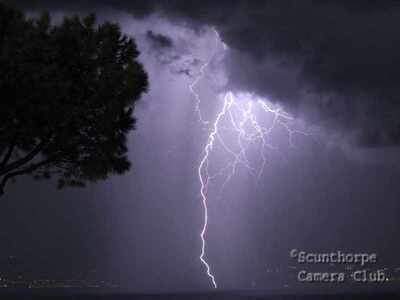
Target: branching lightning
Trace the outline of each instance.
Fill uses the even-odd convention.
[[[211,62],[212,58],[200,67],[199,74],[188,87],[195,100],[195,110],[202,125],[207,126],[209,133],[198,168],[198,177],[200,184],[200,194],[204,213],[203,226],[200,234],[201,242],[201,251],[199,257],[214,288],[218,288],[216,279],[206,258],[206,234],[209,220],[208,209],[208,190],[210,182],[218,177],[222,178],[220,192],[222,192],[231,179],[236,173],[239,165],[243,166],[254,176],[255,180],[259,180],[267,163],[267,150],[274,151],[279,150],[272,143],[269,138],[273,131],[279,127],[287,133],[289,147],[295,147],[293,139],[295,134],[308,135],[308,133],[293,128],[294,119],[282,109],[269,104],[265,101],[252,95],[236,95],[231,91],[226,92],[222,97],[222,106],[213,121],[205,120],[200,109],[201,99],[195,87],[204,77],[205,71]],[[210,167],[212,154],[217,147],[223,151],[227,160],[221,168],[211,174]],[[261,162],[254,166],[248,157],[248,153],[251,147],[257,147]],[[218,32],[214,30],[216,38],[216,50],[220,44],[225,52],[228,48],[220,39]],[[233,143],[228,141],[227,134],[237,137]],[[258,117],[268,115],[267,122],[260,122]]]
[[[205,237],[208,221],[207,192],[207,188],[210,178],[208,171],[209,156],[211,151],[213,150],[214,143],[218,134],[219,123],[222,118],[227,112],[232,104],[232,98],[227,95],[225,99],[224,104],[222,109],[219,113],[213,125],[213,129],[208,138],[207,144],[204,149],[204,155],[200,163],[198,170],[198,174],[201,185],[200,192],[203,204],[204,210],[204,221],[202,230],[200,235],[202,242],[202,247],[200,257],[200,259],[206,267],[208,276],[211,278],[214,287],[216,288],[217,284],[214,275],[211,273],[209,264],[207,262],[204,257],[205,253],[205,246],[206,244]],[[205,181],[203,174],[203,167],[205,171],[206,175]]]

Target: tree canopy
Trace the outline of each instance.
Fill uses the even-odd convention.
[[[121,174],[130,169],[130,163],[127,157],[127,133],[134,128],[135,120],[132,115],[135,104],[148,87],[147,75],[143,67],[137,60],[139,54],[134,40],[122,34],[119,25],[108,22],[97,24],[94,14],[83,17],[74,16],[66,17],[60,24],[52,24],[49,14],[45,13],[36,19],[29,19],[21,12],[0,3],[0,194],[4,193],[4,189],[8,181],[19,175],[29,174],[35,178],[49,178],[53,176],[57,177],[59,189],[65,186],[82,186],[87,182],[91,182],[107,178],[111,174]]]

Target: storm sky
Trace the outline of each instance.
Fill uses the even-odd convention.
[[[291,248],[319,251],[340,249],[350,251],[377,252],[381,266],[394,268],[400,265],[397,255],[399,251],[399,181],[400,105],[398,100],[400,37],[400,5],[394,1],[384,1],[368,4],[363,1],[158,1],[84,1],[61,1],[12,1],[32,16],[45,9],[51,12],[56,23],[64,14],[96,12],[99,21],[110,20],[120,24],[124,33],[135,38],[141,53],[140,59],[149,75],[150,89],[135,109],[137,129],[130,134],[129,149],[132,171],[82,190],[70,189],[57,192],[52,182],[33,182],[25,177],[10,187],[4,198],[0,214],[2,247],[0,253],[5,258],[15,256],[16,264],[48,276],[93,270],[135,291],[200,290],[210,288],[210,283],[199,260],[200,243],[199,234],[203,220],[197,169],[209,132],[200,125],[189,86],[199,74],[201,65],[209,61],[205,76],[195,87],[202,99],[201,108],[205,118],[213,120],[221,106],[220,95],[228,91],[251,94],[283,108],[314,133],[310,136],[296,136],[294,149],[288,147],[286,132],[277,130],[275,140],[279,150],[268,153],[269,162],[258,183],[243,167],[220,195],[212,185],[209,205],[210,221],[207,237],[207,257],[222,289],[292,289],[305,288],[294,284],[295,273],[288,268],[293,264],[288,255]],[[219,33],[220,41],[218,45],[213,28]]]

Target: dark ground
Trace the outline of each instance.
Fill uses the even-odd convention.
[[[373,294],[369,293],[349,294],[303,294],[299,295],[293,294],[278,294],[276,293],[263,296],[259,293],[245,292],[231,292],[197,293],[155,294],[146,294],[114,293],[106,292],[97,293],[94,291],[73,291],[66,289],[64,290],[8,290],[0,291],[0,299],[3,300],[47,299],[68,300],[76,299],[89,300],[174,300],[201,300],[205,299],[216,300],[288,300],[296,299],[301,300],[323,300],[346,299],[350,300],[389,299],[400,300],[400,293],[379,293]]]

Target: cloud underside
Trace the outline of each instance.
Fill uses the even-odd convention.
[[[219,1],[134,1],[130,0],[98,1],[85,1],[85,8],[76,0],[62,1],[52,1],[16,1],[22,6],[28,8],[86,10],[98,10],[110,8],[132,13],[136,17],[145,17],[154,13],[191,26],[216,26],[224,42],[230,47],[226,60],[231,87],[239,90],[252,91],[281,103],[293,113],[303,115],[311,120],[333,127],[344,134],[351,133],[359,144],[371,146],[398,145],[400,141],[400,102],[397,98],[400,75],[400,4],[394,1],[377,1],[370,5],[362,1]],[[154,44],[163,47],[171,47],[170,41],[165,37],[149,32],[148,37]]]

